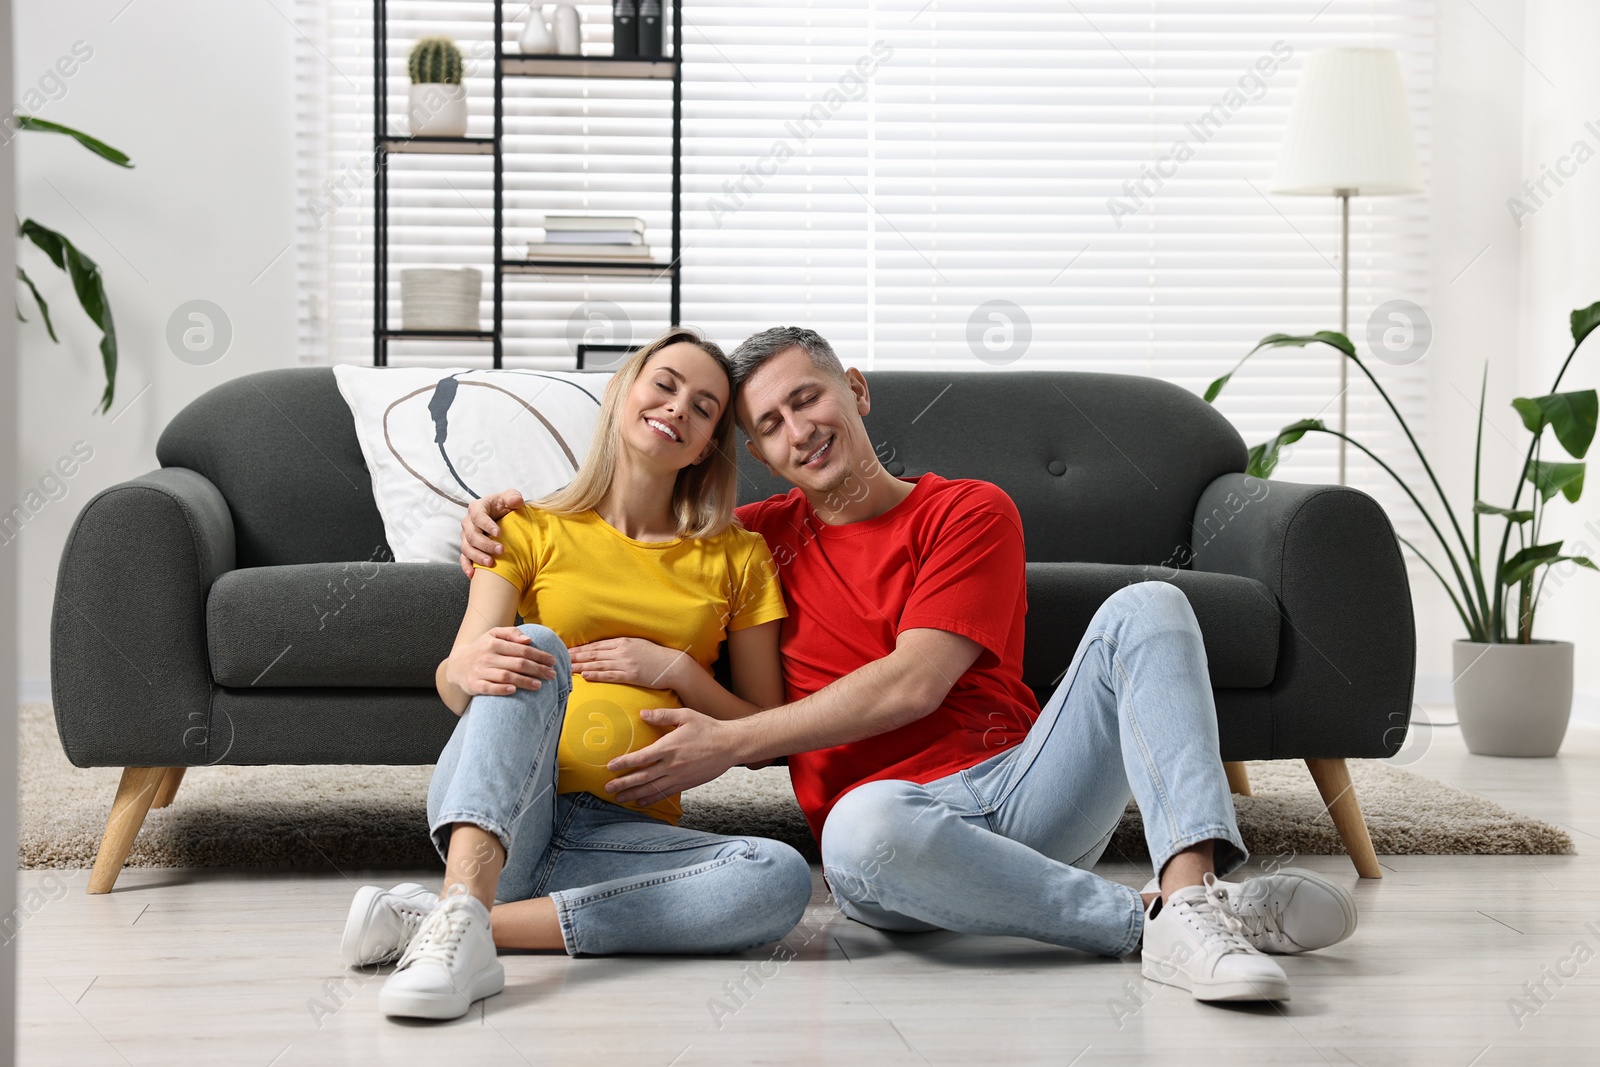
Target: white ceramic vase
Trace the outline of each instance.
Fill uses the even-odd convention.
[[[1558,753],[1568,724],[1573,696],[1574,645],[1570,642],[1537,640],[1529,644],[1488,644],[1457,640],[1453,647],[1453,693],[1463,738],[1470,752],[1483,756],[1548,757]]]
[[[410,86],[408,117],[410,131],[413,136],[448,137],[460,137],[466,134],[468,118],[466,91],[464,85],[440,83],[415,83]]]
[[[562,55],[581,55],[581,22],[579,10],[571,3],[560,3],[556,5],[551,25],[555,40],[556,52]]]
[[[537,55],[542,54],[551,54],[557,51],[555,36],[549,23],[542,16],[542,5],[530,5],[528,21],[518,40],[519,51],[523,54]]]

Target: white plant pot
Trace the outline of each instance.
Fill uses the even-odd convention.
[[[1547,757],[1557,755],[1566,731],[1572,705],[1574,649],[1572,642],[1536,640],[1530,644],[1487,644],[1458,640],[1453,645],[1453,693],[1463,738],[1470,752],[1481,755],[1523,757]]]
[[[462,330],[475,331],[480,329],[479,311],[484,273],[474,267],[457,268],[408,268],[400,270],[402,328],[409,330]]]
[[[459,137],[466,135],[468,119],[466,91],[464,85],[439,83],[415,83],[410,86],[408,106],[409,128],[413,136],[448,137]]]

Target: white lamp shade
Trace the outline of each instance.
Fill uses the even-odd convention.
[[[1397,53],[1389,49],[1343,48],[1314,51],[1306,55],[1271,187],[1274,194],[1335,195],[1346,190],[1353,195],[1383,195],[1421,192],[1423,184]]]

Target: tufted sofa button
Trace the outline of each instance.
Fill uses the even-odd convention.
[[[1052,460],[1047,464],[1047,469],[1052,476],[1062,476],[1066,470],[1066,465],[1061,460]]]
[[[885,466],[887,470],[893,477],[899,477],[903,475],[905,470],[904,464],[898,461],[892,461]]]

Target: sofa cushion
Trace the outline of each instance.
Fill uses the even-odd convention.
[[[459,553],[461,522],[472,499],[509,488],[518,489],[526,500],[537,500],[567,485],[590,448],[610,373],[472,369],[338,366],[333,369],[340,391],[349,405],[393,559],[453,564]]]
[[[224,574],[212,587],[207,604],[207,633],[212,674],[220,685],[237,688],[339,687],[432,688],[435,667],[448,653],[466,607],[468,580],[454,567],[442,564],[351,562],[240,569]],[[1168,580],[1186,592],[1203,632],[1212,684],[1218,688],[1259,688],[1272,683],[1277,659],[1280,618],[1271,592],[1255,580],[1224,574],[1093,563],[1029,563],[1024,679],[1043,699],[1052,692],[1096,610],[1116,590],[1133,581]]]
[[[466,607],[469,581],[456,567],[437,563],[347,562],[248,568],[229,572],[214,583],[208,596],[206,629],[212,675],[223,686],[245,688],[328,687],[433,688],[435,667],[449,652]]]
[[[1203,634],[1211,681],[1217,689],[1266,687],[1273,681],[1278,655],[1281,619],[1273,594],[1260,582],[1240,576],[1156,567],[1089,563],[1028,563],[1028,610],[1026,628],[1024,678],[1043,702],[1054,691],[1098,608],[1113,592],[1134,581],[1160,580],[1171,582],[1186,594]]]

